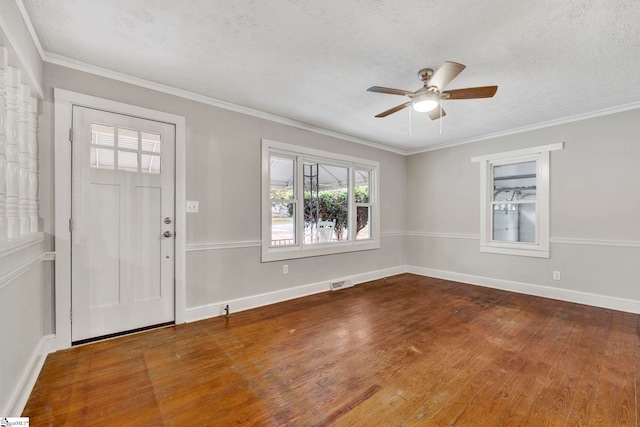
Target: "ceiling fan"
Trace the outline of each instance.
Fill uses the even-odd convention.
[[[446,115],[441,105],[442,100],[485,98],[493,97],[499,86],[485,86],[442,91],[444,87],[454,79],[467,66],[455,62],[447,61],[435,72],[430,68],[425,68],[418,71],[418,76],[424,83],[423,87],[414,92],[378,86],[369,87],[366,91],[406,96],[410,97],[409,101],[385,111],[374,117],[378,118],[386,117],[411,105],[416,112],[425,112],[433,121]]]

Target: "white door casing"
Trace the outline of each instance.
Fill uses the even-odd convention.
[[[74,106],[81,106],[158,121],[175,125],[175,219],[173,224],[175,232],[174,279],[175,285],[174,317],[177,324],[185,322],[185,213],[185,151],[186,129],[184,117],[164,112],[55,88],[54,92],[55,110],[55,206],[55,297],[56,349],[70,348],[72,341],[71,310],[71,233],[69,227],[69,221],[71,217],[71,144],[69,140],[70,129],[72,125],[72,111]]]
[[[174,168],[175,132],[174,125],[81,107],[73,106],[72,255],[72,341],[77,341],[174,321],[174,308],[173,264],[174,260]]]

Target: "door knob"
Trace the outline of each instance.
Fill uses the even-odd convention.
[[[166,238],[172,237],[172,235],[173,235],[171,231],[166,231],[163,233],[164,237],[168,237]]]

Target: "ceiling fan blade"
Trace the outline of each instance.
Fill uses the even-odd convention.
[[[478,87],[458,89],[445,91],[441,93],[441,99],[446,99],[450,100],[461,99],[488,98],[493,97],[497,91],[498,86],[485,86],[483,87]]]
[[[392,94],[404,96],[408,94],[413,94],[413,92],[399,89],[390,88],[378,86],[375,86],[368,88],[367,91],[381,93]]]
[[[446,116],[446,112],[442,108],[441,106],[439,107],[434,109],[428,112],[427,113],[431,120],[436,120],[441,118],[442,117]]]
[[[407,102],[405,103],[397,106],[383,112],[375,116],[376,118],[380,118],[385,117],[387,116],[403,109],[412,104],[410,103],[412,102]]]
[[[446,61],[434,74],[427,84],[430,86],[436,86],[440,91],[459,74],[459,73],[463,71],[466,66],[455,62]]]

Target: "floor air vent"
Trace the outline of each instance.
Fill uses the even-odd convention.
[[[350,279],[340,279],[342,280],[338,280],[330,282],[330,289],[336,291],[334,290],[338,290],[353,286],[353,281]]]

